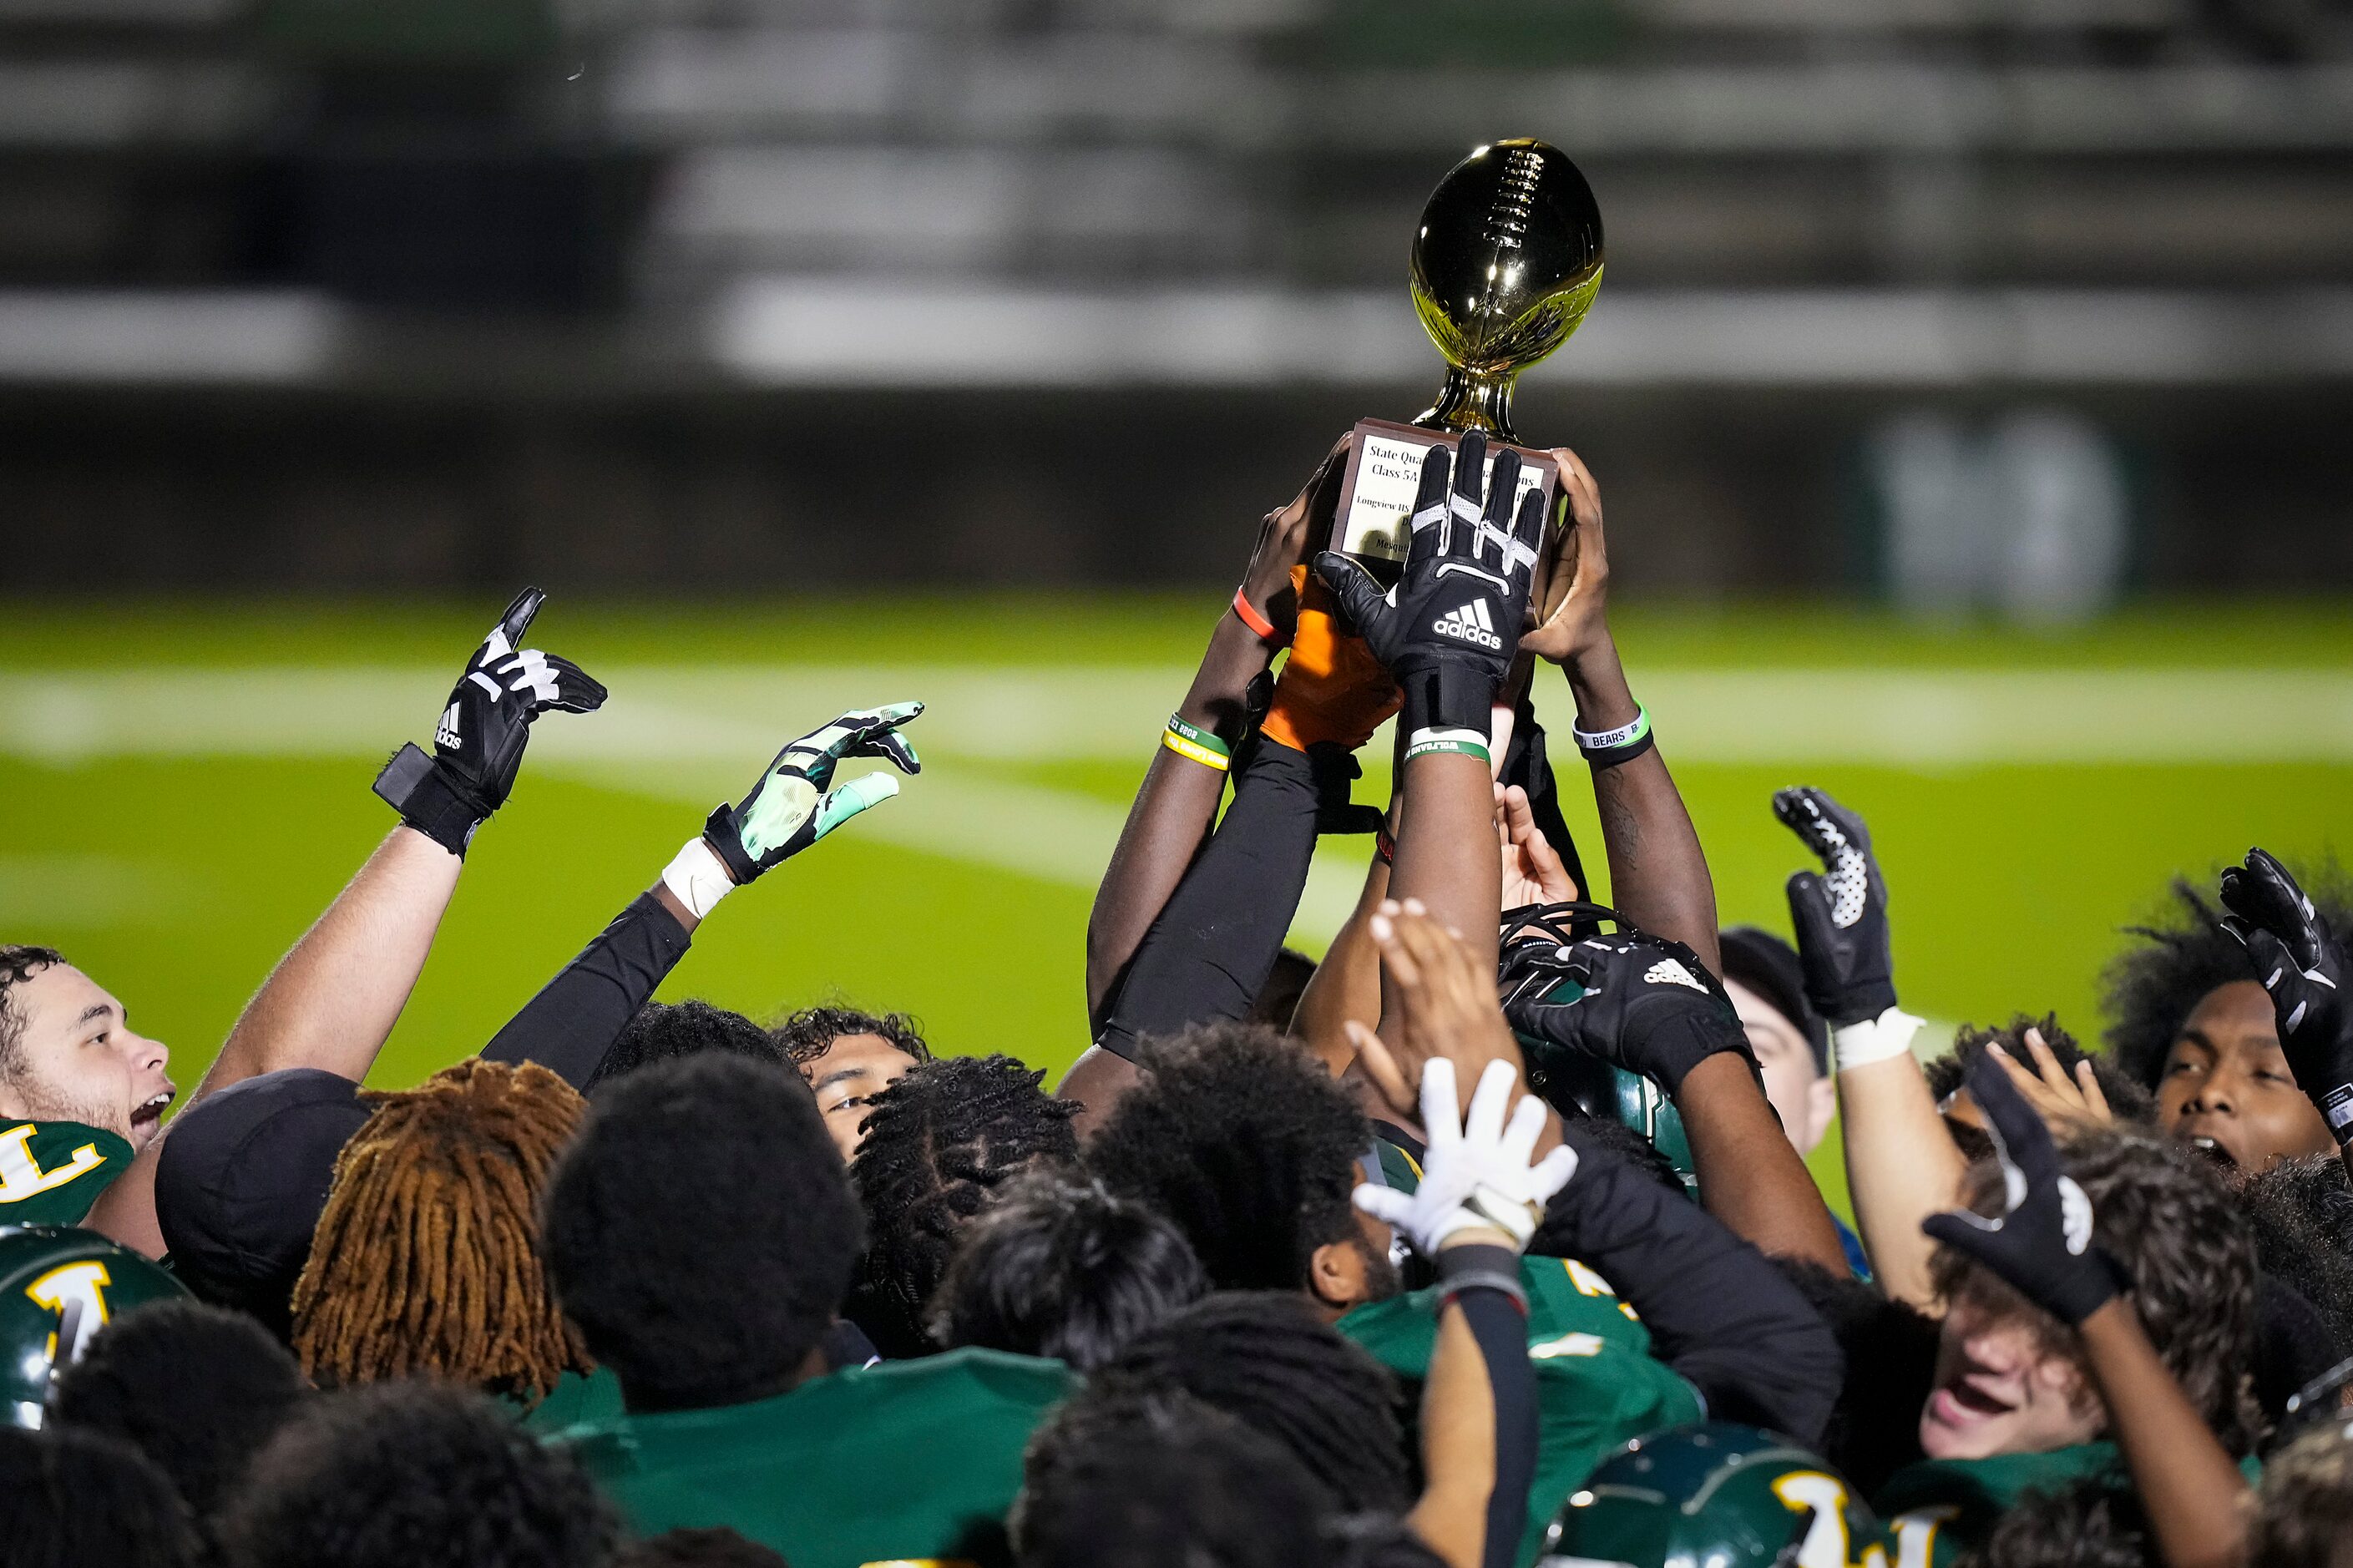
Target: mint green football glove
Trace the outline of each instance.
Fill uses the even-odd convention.
[[[910,701],[849,712],[784,747],[740,804],[714,808],[702,836],[738,886],[745,885],[820,839],[860,813],[898,793],[898,781],[887,773],[871,773],[831,788],[837,764],[848,757],[885,757],[909,775],[921,772],[921,761],[897,729],[922,714],[923,703]]]

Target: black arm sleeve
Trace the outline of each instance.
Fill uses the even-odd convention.
[[[1195,859],[1144,940],[1113,1000],[1096,1044],[1133,1061],[1139,1038],[1172,1034],[1194,1023],[1246,1016],[1271,970],[1303,890],[1316,839],[1320,772],[1350,761],[1339,748],[1318,746],[1314,757],[1261,737],[1235,764],[1232,799],[1215,834]]]
[[[504,1026],[481,1054],[485,1058],[511,1063],[533,1060],[553,1070],[576,1089],[583,1087],[607,1051],[686,952],[691,939],[651,891],[640,895]]]
[[[1526,1317],[1524,1305],[1500,1289],[1471,1285],[1450,1297],[1462,1311],[1483,1362],[1494,1413],[1494,1479],[1488,1501],[1482,1557],[1482,1568],[1511,1568],[1518,1554],[1541,1438],[1535,1375],[1527,1354]],[[1440,1252],[1438,1268],[1441,1287],[1454,1272],[1486,1269],[1511,1279],[1516,1276],[1517,1258],[1502,1247],[1465,1246]]]
[[[1830,1327],[1799,1290],[1758,1251],[1694,1204],[1607,1146],[1583,1135],[1577,1119],[1568,1119],[1563,1135],[1580,1156],[1576,1175],[1554,1200],[1528,1251],[1537,1255],[1577,1258],[1599,1273],[1638,1313],[1652,1336],[1653,1352],[1698,1389],[1713,1418],[1759,1425],[1810,1446],[1820,1443],[1841,1387],[1843,1358]]]

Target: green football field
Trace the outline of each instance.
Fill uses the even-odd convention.
[[[542,720],[515,798],[480,836],[429,964],[375,1077],[400,1086],[470,1052],[659,869],[714,803],[744,789],[781,742],[848,706],[916,696],[933,706],[910,731],[927,764],[901,795],[716,911],[667,988],[763,1016],[828,998],[913,1013],[944,1050],[1008,1052],[1058,1070],[1084,1046],[1081,944],[1091,895],[1132,791],[1219,605],[1215,595],[654,605],[552,599],[532,641],[577,659],[614,691],[602,713]],[[1916,625],[1846,609],[1620,610],[1619,640],[1709,850],[1724,918],[1786,928],[1780,882],[1801,861],[1767,806],[1777,785],[1819,783],[1868,816],[1892,881],[1900,984],[1908,1005],[1946,1023],[2053,1008],[2080,1033],[2096,1028],[2097,970],[2178,869],[2200,878],[2256,842],[2295,858],[2330,851],[2353,795],[2353,607],[2242,605],[2136,613],[2067,632]],[[376,765],[404,740],[427,741],[449,683],[501,604],[58,604],[0,599],[0,939],[57,944],[126,1001],[139,1027],[174,1046],[175,1076],[190,1083],[254,988],[392,823],[368,788]],[[1320,858],[1295,937],[1317,951],[1351,901],[1368,841],[1334,840]],[[1606,874],[1582,780],[1566,780],[1571,823],[1597,878]],[[1551,670],[1539,675],[1539,713],[1565,730],[1567,692]],[[1359,784],[1360,799],[1385,799],[1386,764]]]

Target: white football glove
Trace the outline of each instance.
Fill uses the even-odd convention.
[[[1459,1109],[1453,1062],[1440,1057],[1425,1064],[1419,1090],[1422,1117],[1429,1140],[1420,1184],[1413,1194],[1367,1184],[1354,1189],[1355,1206],[1401,1231],[1423,1255],[1432,1257],[1453,1232],[1474,1226],[1499,1230],[1523,1249],[1538,1226],[1547,1200],[1572,1178],[1578,1162],[1574,1150],[1564,1143],[1533,1163],[1530,1159],[1544,1125],[1546,1107],[1534,1096],[1522,1097],[1506,1121],[1519,1074],[1507,1061],[1492,1061],[1482,1075],[1466,1118]]]

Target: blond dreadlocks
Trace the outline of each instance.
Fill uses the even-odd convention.
[[[538,1401],[565,1370],[585,1371],[594,1365],[557,1308],[537,1257],[537,1205],[553,1163],[586,1108],[584,1100],[558,1076],[535,1063],[515,1066],[473,1058],[443,1070],[414,1091],[366,1093],[375,1112],[341,1152],[329,1195],[292,1299],[293,1344],[305,1371],[323,1384],[358,1384],[425,1374]]]

